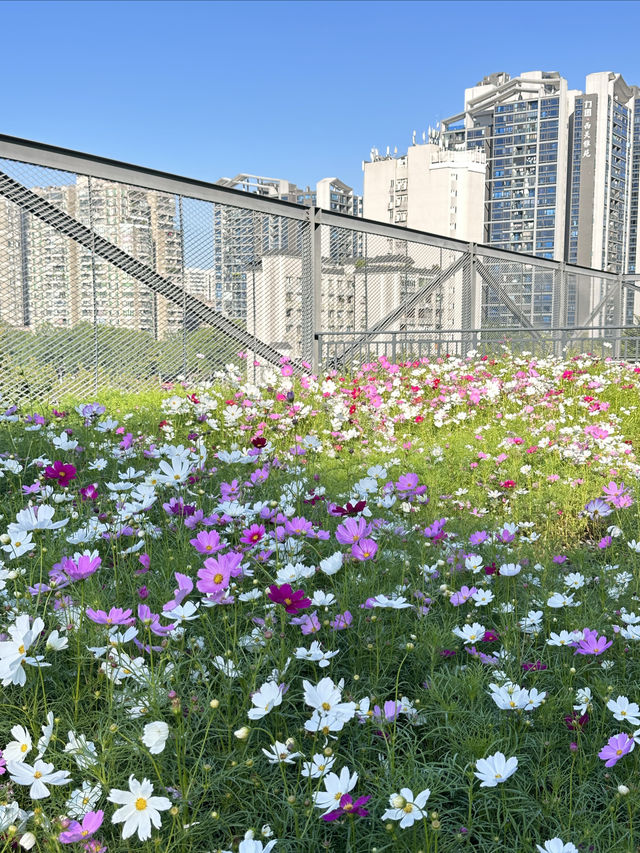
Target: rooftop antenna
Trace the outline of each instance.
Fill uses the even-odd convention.
[[[415,145],[416,143],[416,130],[413,130],[412,137],[412,145]]]
[[[394,149],[394,154],[397,154],[397,146],[395,146]]]
[[[422,140],[424,144],[426,141],[426,133],[424,130],[422,134]]]

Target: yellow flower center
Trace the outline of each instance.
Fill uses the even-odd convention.
[[[343,806],[343,810],[349,812],[347,811],[351,811],[353,808],[353,804],[351,803],[347,803]]]
[[[497,779],[502,779],[502,775],[498,773],[496,773],[494,778]]]
[[[38,779],[42,777],[42,773],[39,771],[35,771],[34,776],[35,779]]]
[[[142,811],[146,809],[147,807],[147,801],[146,799],[142,797],[138,797],[135,802],[135,806],[136,810]]]
[[[599,653],[599,648],[597,647],[594,648],[594,653]]]
[[[292,600],[289,598],[285,598],[285,603],[288,607],[289,606],[292,604]]]
[[[24,645],[20,645],[18,649],[18,651],[20,654],[24,654],[25,653],[25,649]]]
[[[338,792],[334,795],[334,799],[337,801],[339,801],[340,800],[342,796],[342,792]]]
[[[20,748],[21,752],[23,752],[23,753],[27,752],[28,748],[27,744],[22,744]]]
[[[408,814],[412,812],[413,810],[413,806],[411,803],[407,803],[403,808],[403,811]]]
[[[217,573],[216,575],[215,573],[213,580],[215,584],[221,584],[223,580],[223,576],[221,573]]]
[[[329,703],[327,702],[323,702],[322,705],[323,710],[328,711],[329,711],[331,707]]]
[[[623,750],[622,749],[618,749],[616,752],[616,755],[622,755]]]
[[[89,833],[89,831],[87,830],[82,830],[81,835],[84,837],[88,835]]]

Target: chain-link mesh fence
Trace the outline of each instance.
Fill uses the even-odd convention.
[[[0,389],[6,398],[58,399],[69,394],[82,396],[106,387],[134,390],[182,380],[208,379],[231,361],[251,380],[263,366],[289,359],[297,365],[354,364],[384,355],[388,358],[463,355],[473,350],[495,353],[506,347],[542,354],[572,352],[579,349],[637,359],[640,285],[629,278],[404,230],[299,205],[293,205],[126,166],[68,154],[62,168],[39,151],[40,165],[11,157],[0,159]]]

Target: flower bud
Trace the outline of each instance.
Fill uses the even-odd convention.
[[[250,730],[248,726],[244,726],[233,732],[235,737],[240,740],[246,740],[250,734]]]
[[[630,790],[626,785],[622,784],[620,784],[617,789],[619,794],[623,796],[625,796],[629,794]]]

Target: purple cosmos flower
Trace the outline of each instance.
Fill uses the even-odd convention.
[[[317,616],[317,611],[314,611],[310,614],[306,614],[300,617],[295,617],[290,620],[290,623],[301,627],[301,631],[303,635],[307,635],[318,632],[321,628],[321,624]]]
[[[349,502],[343,507],[333,503],[329,503],[327,507],[327,511],[330,515],[338,517],[351,516],[356,516],[366,508],[366,500],[361,500],[353,504]]]
[[[395,484],[395,487],[398,492],[400,498],[411,500],[414,497],[424,495],[428,487],[418,485],[418,475],[414,473],[402,474]]]
[[[606,635],[598,637],[598,631],[587,629],[584,629],[584,637],[578,644],[574,653],[575,654],[589,655],[592,654],[597,656],[601,654],[612,645],[612,641],[607,641]]]
[[[463,586],[460,590],[452,594],[449,599],[450,604],[457,607],[465,603],[479,590],[474,586],[470,588]]]
[[[292,536],[294,535],[307,536],[313,532],[313,524],[303,517],[294,517],[295,518],[285,520],[284,529],[285,533]]]
[[[344,794],[340,799],[339,804],[339,808],[328,813],[322,816],[323,821],[334,821],[345,815],[353,816],[356,815],[365,817],[370,813],[365,809],[361,807],[368,802],[371,796],[363,796],[354,801],[350,794]]]
[[[538,671],[547,669],[547,665],[543,664],[540,660],[533,662],[526,662],[522,664],[522,669],[525,671],[535,670]]]
[[[635,745],[634,739],[625,733],[620,733],[608,739],[607,743],[598,754],[599,758],[605,761],[605,767],[612,767],[625,755],[632,751]]]
[[[269,588],[268,598],[276,604],[283,604],[287,613],[291,614],[295,614],[300,610],[305,609],[311,605],[311,599],[307,598],[305,593],[302,589],[294,591],[290,584],[284,584],[280,586],[272,585]]]
[[[585,505],[585,511],[591,520],[595,520],[606,517],[612,513],[613,511],[611,507],[607,502],[600,498],[597,498],[589,502]]]
[[[176,579],[178,586],[174,591],[174,598],[167,602],[163,607],[163,611],[169,611],[180,605],[185,598],[192,592],[194,584],[190,577],[176,571],[174,575]]]
[[[201,554],[209,554],[220,550],[224,547],[220,542],[219,534],[215,531],[200,531],[196,537],[190,540],[190,544]]]
[[[112,607],[108,613],[102,610],[97,610],[87,607],[85,612],[87,617],[92,621],[98,624],[113,625],[130,625],[135,622],[135,618],[132,618],[132,609],[123,610],[122,608]]]
[[[344,630],[348,628],[352,623],[353,619],[351,612],[348,610],[342,614],[338,614],[333,621],[330,622],[330,626],[332,630],[337,631]]]
[[[439,541],[445,538],[444,527],[447,520],[445,517],[435,521],[430,525],[423,529],[423,536],[434,541]]]
[[[484,531],[477,531],[471,534],[469,538],[469,543],[472,545],[477,545],[481,544],[486,541],[488,537],[488,532]]]
[[[138,617],[143,624],[153,633],[158,636],[164,636],[172,631],[176,626],[172,623],[166,626],[161,624],[159,620],[160,618],[158,614],[152,612],[148,605],[140,604],[138,607]]]
[[[392,722],[398,719],[402,708],[402,703],[394,700],[388,700],[384,702],[382,710],[376,703],[373,709],[373,718],[379,722]]]
[[[67,844],[86,840],[98,830],[102,824],[105,813],[101,810],[89,812],[85,815],[81,825],[78,821],[72,820],[66,830],[61,833],[58,840],[63,844]]]

